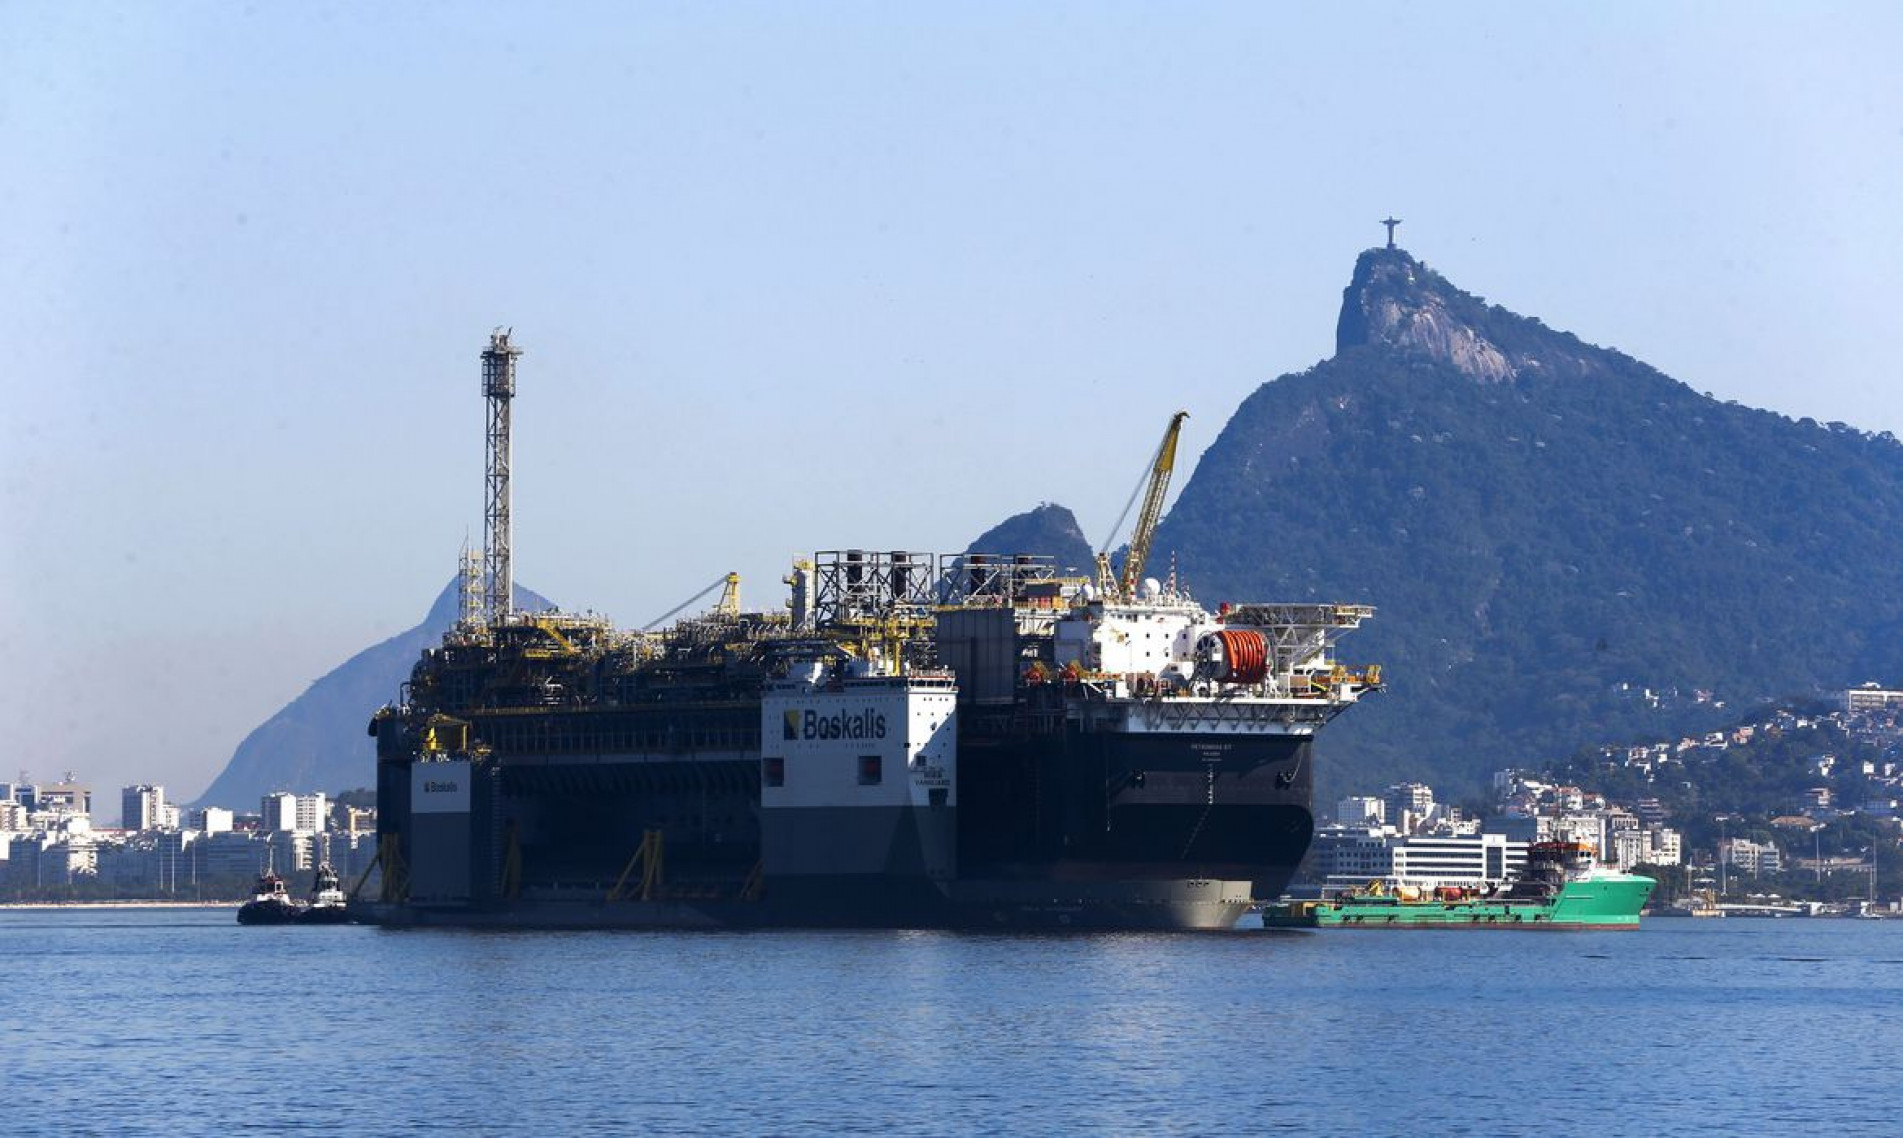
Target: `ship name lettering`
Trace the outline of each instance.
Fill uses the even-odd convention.
[[[872,709],[868,709],[855,713],[839,712],[826,716],[812,710],[806,710],[802,718],[802,740],[855,740],[882,739],[886,737],[886,720],[884,714]]]

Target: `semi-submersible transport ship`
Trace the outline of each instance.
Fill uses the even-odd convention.
[[[769,612],[742,612],[734,575],[711,611],[657,631],[620,631],[600,617],[511,610],[508,562],[508,407],[517,350],[499,333],[483,357],[490,411],[489,512],[484,555],[466,557],[464,619],[417,663],[398,701],[377,713],[380,894],[353,900],[354,915],[376,923],[523,926],[759,926],[1228,928],[1255,899],[1279,895],[1311,842],[1312,740],[1330,719],[1380,684],[1379,671],[1338,665],[1333,645],[1373,612],[1353,604],[1241,604],[1210,612],[1173,584],[1141,576],[1173,463],[1180,413],[1166,432],[1121,573],[1101,554],[1094,571],[1068,577],[1037,554],[835,550],[794,563],[786,605]]]

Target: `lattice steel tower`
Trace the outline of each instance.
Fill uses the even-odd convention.
[[[512,589],[510,495],[510,409],[515,390],[515,360],[523,351],[510,343],[511,330],[496,329],[491,336],[489,347],[482,353],[483,392],[487,402],[487,470],[483,568],[484,576],[483,617],[489,625],[504,623],[512,610]]]
[[[460,560],[459,587],[459,611],[458,628],[464,631],[479,631],[487,626],[486,604],[487,598],[487,583],[483,569],[483,555],[481,551],[470,548],[466,538]]]

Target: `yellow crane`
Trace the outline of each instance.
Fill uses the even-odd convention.
[[[1127,602],[1135,596],[1162,511],[1172,473],[1181,423],[1189,416],[1185,410],[1172,415],[1147,476],[1148,488],[1134,528],[1121,577],[1114,574],[1110,562],[1109,549],[1115,537],[1116,529],[1097,555],[1098,589],[1109,602]],[[1137,496],[1134,492],[1116,523],[1119,530]]]

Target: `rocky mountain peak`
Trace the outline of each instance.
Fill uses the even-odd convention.
[[[1519,372],[1517,364],[1484,331],[1489,313],[1484,301],[1463,292],[1400,248],[1374,248],[1361,253],[1345,295],[1337,327],[1337,353],[1371,344],[1445,364],[1483,384],[1512,380]]]
[[[1036,508],[1011,517],[984,533],[968,547],[967,552],[1002,553],[1032,553],[1052,556],[1059,570],[1088,573],[1095,557],[1071,510],[1059,504],[1042,503]]]

